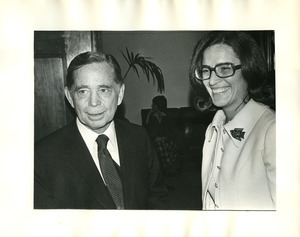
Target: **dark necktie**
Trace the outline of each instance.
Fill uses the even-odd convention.
[[[124,209],[123,197],[123,193],[121,180],[116,167],[109,152],[106,147],[109,139],[106,135],[99,135],[96,141],[98,145],[98,157],[102,174],[102,175],[111,195],[117,207],[117,209]]]

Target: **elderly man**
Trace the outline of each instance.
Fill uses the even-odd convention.
[[[38,209],[59,208],[80,209],[166,209],[167,190],[163,184],[158,159],[146,131],[140,126],[124,121],[113,119],[117,108],[121,104],[124,94],[125,86],[122,79],[120,67],[113,56],[94,52],[86,52],[75,57],[70,64],[67,73],[67,83],[65,89],[65,95],[77,114],[76,121],[56,131],[35,144],[34,183],[34,208]]]

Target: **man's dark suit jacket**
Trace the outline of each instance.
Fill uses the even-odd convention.
[[[82,137],[77,127],[76,121],[58,130],[35,144],[34,181],[34,209],[46,209],[50,208],[59,209],[115,209],[116,207],[109,193]],[[167,189],[163,184],[158,159],[150,140],[144,128],[124,121],[115,120],[115,126],[120,158],[121,176],[123,187],[124,203],[125,209],[167,209]]]

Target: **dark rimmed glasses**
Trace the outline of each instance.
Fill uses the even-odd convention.
[[[218,64],[213,68],[209,66],[205,65],[204,65],[201,67],[197,67],[194,72],[197,79],[201,81],[210,79],[211,75],[211,72],[214,71],[217,76],[221,78],[226,78],[234,75],[236,70],[241,69],[241,65],[235,65],[232,63],[222,63]]]

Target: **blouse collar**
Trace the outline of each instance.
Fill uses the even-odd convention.
[[[209,133],[209,140],[211,140],[214,131],[217,131],[223,129],[227,134],[235,145],[237,147],[238,147],[245,142],[256,122],[262,114],[268,107],[265,105],[258,103],[251,99],[232,120],[225,124],[226,118],[223,110],[218,110],[213,119]]]

